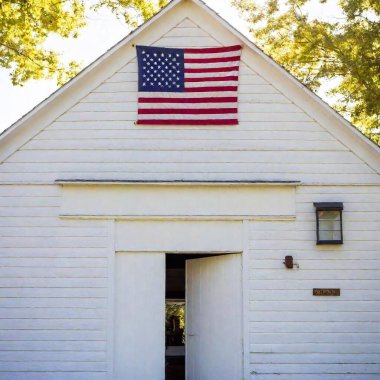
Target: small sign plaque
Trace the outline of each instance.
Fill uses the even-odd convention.
[[[313,288],[313,296],[340,296],[340,289],[338,288]]]

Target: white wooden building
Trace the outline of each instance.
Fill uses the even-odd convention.
[[[0,235],[0,380],[170,380],[164,372],[169,360],[169,349],[185,356],[186,380],[379,380],[380,376],[380,149],[199,0],[175,0],[160,13],[123,40],[1,135],[0,144]],[[135,45],[174,47],[208,47],[242,44],[239,83],[239,126],[137,126],[137,65]],[[175,299],[186,300],[186,347],[165,345],[165,302]],[[343,244],[331,244],[341,231],[328,235],[329,244],[317,244],[316,209],[333,208],[333,218],[342,216]],[[178,295],[167,296],[169,262],[184,281]],[[323,218],[330,211],[320,211],[320,240],[326,239],[328,223]],[[284,265],[285,256],[293,256],[293,269]],[[331,224],[339,231],[339,221]]]

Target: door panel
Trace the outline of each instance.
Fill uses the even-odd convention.
[[[187,260],[186,265],[186,380],[237,380],[242,379],[243,348],[242,339],[242,295],[241,254],[231,254]]]
[[[159,253],[116,253],[115,273],[115,319],[114,380],[163,380],[165,376],[165,338],[164,323],[165,316],[164,312],[165,290],[165,254]]]

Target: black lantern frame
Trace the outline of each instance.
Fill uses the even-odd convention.
[[[342,219],[343,203],[339,202],[315,202],[314,205],[316,209],[316,223],[317,245],[328,244],[343,244],[343,228]],[[339,229],[332,229],[331,231],[325,230],[321,230],[321,212],[328,212],[330,211],[338,211],[339,219]],[[339,232],[340,236],[336,240],[335,238],[331,239],[326,239],[321,236],[324,231],[329,232]],[[327,219],[323,220],[326,221]],[[337,220],[334,221],[337,222]]]

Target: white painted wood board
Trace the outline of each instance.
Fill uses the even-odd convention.
[[[242,327],[242,271],[240,254],[232,254],[198,259],[191,259],[186,261],[186,380],[232,380],[243,380],[243,350]]]
[[[116,253],[115,274],[115,284],[114,345],[114,380],[121,380],[130,379],[139,380],[154,379],[165,380],[165,302],[165,254],[159,253],[140,253]]]
[[[251,186],[241,185],[199,186],[195,185],[191,186],[133,185],[120,186],[104,185],[63,185],[63,196],[60,214],[64,216],[79,216],[83,215],[92,216],[144,216],[148,217],[157,216],[205,216],[209,215],[220,216],[281,215],[294,216],[295,198],[295,191],[294,186]]]
[[[115,251],[145,251],[182,252],[237,252],[242,251],[242,243],[243,239],[242,226],[242,222],[238,221],[155,221],[144,220],[140,221],[120,221],[116,222],[115,240]]]

